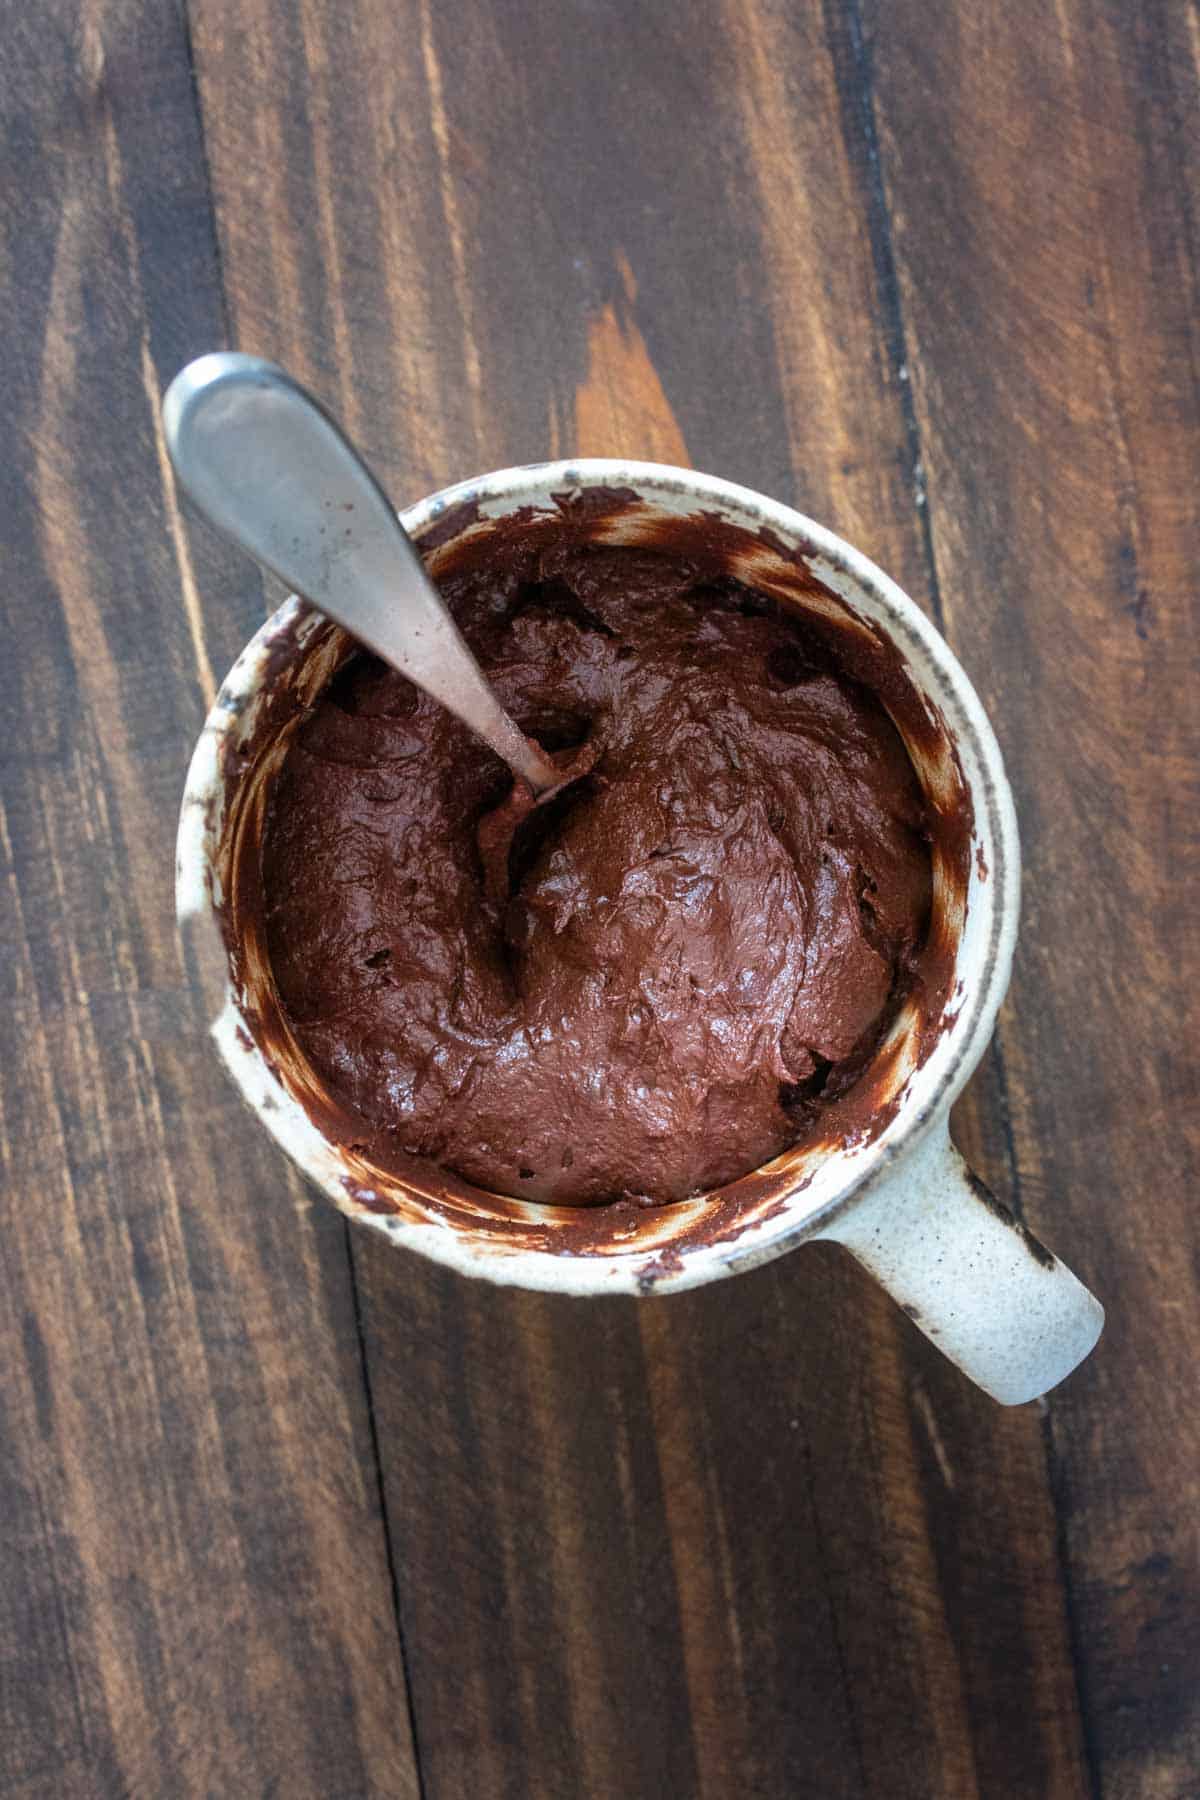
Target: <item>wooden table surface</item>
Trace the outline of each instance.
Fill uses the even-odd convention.
[[[1200,1794],[1200,1413],[1196,1392],[1197,907],[1198,37],[1186,5],[1156,0],[697,0],[689,5],[509,0],[3,0],[0,45],[4,639],[0,1485],[0,1790],[5,1796],[640,1797],[1193,1797]],[[606,451],[696,465],[795,503],[874,555],[938,621],[990,708],[1015,786],[1027,860],[1022,938],[996,1041],[956,1115],[959,1139],[989,1183],[1072,1263],[1110,1309],[1098,1353],[1049,1401],[1005,1412],[968,1387],[841,1252],[818,1245],[711,1291],[585,1304],[475,1285],[347,1231],[242,1112],[209,1047],[172,921],[172,842],[185,763],[216,684],[270,601],[244,562],[180,519],[156,415],[159,392],[186,358],[227,343],[276,356],[339,411],[401,502],[488,466]]]

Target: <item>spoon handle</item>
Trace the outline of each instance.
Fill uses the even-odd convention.
[[[386,661],[424,688],[484,739],[537,793],[557,784],[562,778],[504,711],[426,571],[381,487],[341,430],[313,397],[277,365],[243,353],[221,352],[203,356],[185,367],[170,385],[162,403],[165,438],[177,478],[196,506],[225,534]]]

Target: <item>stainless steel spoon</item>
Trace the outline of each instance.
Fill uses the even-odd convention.
[[[203,356],[187,365],[171,382],[163,401],[164,434],[177,479],[197,507],[225,534],[397,670],[424,688],[487,742],[537,795],[561,784],[563,777],[503,710],[376,479],[336,423],[311,395],[278,366],[248,354],[223,352]]]

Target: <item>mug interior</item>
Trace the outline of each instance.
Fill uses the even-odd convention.
[[[240,1091],[282,1147],[337,1206],[398,1242],[467,1273],[536,1288],[585,1293],[672,1290],[731,1273],[784,1251],[867,1185],[960,1090],[985,1046],[1007,979],[1015,928],[1018,874],[1015,823],[998,750],[979,701],[945,643],[894,583],[851,547],[798,513],[733,485],[682,470],[604,460],[551,464],[499,472],[434,495],[401,515],[432,567],[522,508],[552,515],[573,495],[590,501],[589,542],[652,546],[667,519],[674,538],[692,529],[709,543],[723,531],[727,571],[748,586],[886,638],[898,654],[930,730],[893,713],[928,799],[943,803],[964,787],[973,813],[965,887],[934,859],[934,922],[952,945],[955,978],[931,1047],[913,1008],[901,1010],[872,1067],[878,1086],[877,1128],[853,1141],[806,1144],[705,1197],[657,1207],[556,1208],[489,1194],[414,1158],[398,1172],[371,1166],[340,1137],[323,1088],[290,1035],[262,943],[232,930],[247,843],[260,834],[272,776],[286,751],[290,725],[315,700],[348,650],[346,635],[294,597],[278,610],[246,648],[222,688],[193,757],[181,817],[177,870],[178,915],[216,969],[212,1033]]]

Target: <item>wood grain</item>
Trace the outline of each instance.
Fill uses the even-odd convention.
[[[1077,5],[977,15],[972,9],[871,5],[877,105],[902,304],[913,346],[914,400],[926,467],[931,531],[951,632],[978,671],[1013,773],[1026,844],[1025,921],[1011,1002],[1001,1025],[1014,1188],[1033,1225],[1061,1236],[1111,1310],[1103,1349],[1048,1405],[1048,1448],[1070,1584],[1072,1627],[1094,1785],[1108,1795],[1171,1796],[1200,1792],[1200,1431],[1191,1388],[1200,1342],[1196,1265],[1197,1013],[1197,479],[1200,474],[1196,205],[1200,192],[1196,41],[1174,8]],[[934,245],[956,242],[953,282]]]
[[[164,481],[156,420],[159,389],[180,362],[224,336],[223,307],[186,37],[175,9],[107,3],[6,10],[0,78],[6,143],[0,258],[15,340],[5,354],[5,457],[0,467],[6,710],[2,755],[3,942],[0,1323],[7,1359],[0,1405],[0,1786],[6,1795],[414,1793],[406,1703],[342,1225],[312,1205],[231,1102],[204,1039],[204,1014],[182,968],[170,910],[174,825],[187,753],[220,669],[260,615],[258,583],[208,543],[189,550]]]
[[[712,1293],[634,1307],[491,1293],[364,1246],[357,1252],[424,1782],[431,1793],[1080,1793],[1086,1781],[1058,1537],[1039,1414],[986,1410],[837,1256],[813,1252]],[[864,94],[857,20],[845,13],[796,20],[736,5],[697,19],[593,7],[588,22],[510,4],[476,8],[467,33],[426,8],[357,7],[352,20],[305,17],[304,40],[288,12],[207,0],[196,8],[196,54],[236,336],[304,368],[355,419],[401,497],[481,466],[576,451],[673,455],[794,498],[869,548],[921,598],[936,601],[896,283]],[[998,1067],[989,1066],[965,1120],[984,1173],[1007,1189]],[[322,215],[314,182],[340,155],[355,168],[358,189]],[[334,366],[314,317],[357,317]],[[403,405],[414,338],[422,345],[420,410]],[[288,287],[261,299],[264,219],[267,261],[287,269]],[[306,240],[293,229],[299,205],[313,224]]]
[[[804,8],[713,0],[685,9],[482,0],[459,12],[421,0],[192,0],[186,10],[118,0],[5,9],[0,94],[9,182],[0,192],[0,275],[14,320],[0,494],[13,725],[0,746],[3,880],[0,1318],[10,1373],[0,1392],[0,1787],[17,1795],[219,1794],[680,1797],[1192,1797],[1200,1764],[1194,1259],[1195,1047],[1196,54],[1183,11],[1077,0],[1030,8],[845,0]],[[643,1302],[573,1302],[482,1287],[345,1234],[241,1115],[203,1041],[197,970],[183,968],[170,917],[171,836],[185,761],[212,688],[262,613],[258,584],[175,508],[155,422],[155,395],[187,356],[226,340],[286,361],[341,412],[399,501],[480,469],[561,454],[618,452],[692,463],[793,501],[871,552],[945,628],[992,712],[1016,783],[1029,875],[1015,992],[955,1126],[980,1171],[1109,1302],[1109,1329],[1095,1358],[1044,1406],[1001,1412],[972,1392],[846,1258],[822,1245],[708,1291]]]

